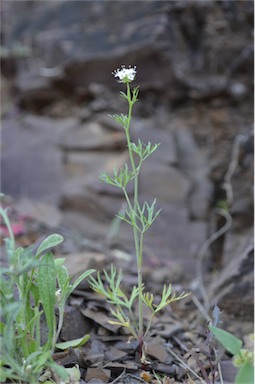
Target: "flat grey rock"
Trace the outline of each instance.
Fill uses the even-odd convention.
[[[63,151],[71,151],[76,152],[94,150],[109,150],[124,149],[126,146],[125,141],[125,137],[124,132],[110,132],[103,129],[101,125],[95,122],[88,122],[74,129],[69,130],[69,132],[65,133],[61,140],[60,139],[59,145]]]
[[[191,130],[183,127],[175,130],[176,141],[178,154],[178,163],[180,168],[189,179],[191,183],[191,189],[188,201],[191,218],[203,219],[207,216],[210,203],[212,199],[212,194],[213,190],[211,181],[209,179],[209,162],[198,146],[191,131]]]
[[[57,201],[65,179],[65,175],[62,163],[62,155],[57,145],[60,136],[64,131],[77,124],[77,119],[73,118],[55,120],[50,118],[30,115],[20,115],[19,119],[15,118],[6,119],[3,123],[2,132],[2,151],[1,155],[2,177],[2,192],[17,197],[28,197],[40,200],[46,200],[52,203]]]

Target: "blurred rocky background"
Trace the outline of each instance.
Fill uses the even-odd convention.
[[[42,224],[45,231],[57,231],[64,234],[67,254],[105,253],[106,248],[117,259],[133,258],[133,244],[131,230],[114,218],[117,211],[123,208],[123,199],[118,190],[110,188],[97,179],[101,170],[112,171],[115,164],[120,167],[127,161],[127,152],[123,132],[107,114],[125,112],[126,106],[118,94],[123,87],[115,81],[111,72],[122,64],[137,66],[138,73],[134,85],[140,84],[140,102],[135,106],[132,128],[132,139],[161,143],[160,149],[144,164],[140,185],[141,201],[157,199],[157,203],[162,212],[148,234],[145,250],[145,260],[148,275],[163,282],[188,283],[198,278],[197,270],[208,273],[205,284],[212,302],[216,302],[228,314],[249,322],[253,317],[253,122],[253,1],[230,0],[122,1],[23,1],[1,0],[1,65],[2,119],[1,137],[2,192],[14,199],[15,208],[20,215],[29,215]],[[223,227],[222,235],[206,246],[204,242]],[[82,269],[84,259],[80,258],[78,270]]]

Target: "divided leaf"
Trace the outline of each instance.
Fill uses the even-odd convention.
[[[139,138],[137,144],[132,142],[133,143],[130,143],[131,150],[139,156],[140,160],[140,164],[152,154],[160,145],[160,143],[155,144],[151,144],[151,142],[146,143],[148,144],[143,143]]]

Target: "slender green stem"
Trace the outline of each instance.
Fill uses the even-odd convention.
[[[123,188],[123,192],[128,205],[128,207],[130,210],[131,212],[133,210],[129,197],[125,188]]]
[[[62,308],[63,307],[59,308],[59,314],[58,325],[57,332],[55,332],[55,336],[53,345],[52,346],[53,350],[54,349],[59,337],[61,331],[63,326],[64,314],[64,307]]]
[[[8,250],[7,254],[8,256],[9,264],[13,269],[13,267],[16,268],[15,252],[15,240],[14,235],[9,218],[5,210],[0,205],[0,215],[1,215],[6,226],[8,230],[10,241],[11,248],[9,249]],[[11,273],[10,277],[12,289],[14,289],[15,283],[16,283],[16,279],[13,273]]]
[[[138,335],[135,329],[135,327],[134,329],[130,323],[128,328],[131,333],[134,337],[135,338],[137,339],[138,337]]]
[[[22,351],[22,356],[24,356],[25,360],[29,355],[29,344],[27,340],[27,335],[25,327],[24,328],[19,334],[20,338],[20,343]]]
[[[15,249],[15,240],[11,225],[8,217],[5,210],[1,207],[0,208],[0,213],[2,216],[5,224],[8,230],[9,235],[11,243],[11,252],[12,258],[13,260]],[[11,261],[13,261],[12,259]],[[13,262],[12,263],[13,265]]]
[[[137,330],[136,323],[137,322],[133,321],[134,327],[134,329],[130,323],[129,325],[129,329],[135,338],[137,338]],[[124,318],[126,317],[126,315],[121,306],[122,305],[120,305],[116,303],[116,305],[118,309]],[[132,320],[134,320],[134,316],[131,309],[130,311],[129,309],[130,315],[131,313]]]
[[[152,314],[149,321],[144,334],[144,337],[146,337],[150,329],[152,323],[153,317],[154,319],[155,312],[153,313]]]
[[[129,312],[132,320],[133,325],[134,323],[134,328],[135,328],[137,335],[139,332],[139,331],[137,323],[133,312],[131,308],[129,308]]]
[[[40,348],[41,338],[41,333],[40,320],[40,316],[38,316],[36,320],[35,327],[35,338],[37,346],[37,348]],[[35,306],[35,310],[36,316],[39,312],[39,305]]]
[[[140,236],[140,240],[139,244],[140,242],[139,253],[139,259],[138,257],[139,266],[142,267],[143,253],[143,232],[141,232]]]
[[[141,267],[138,267],[138,283],[139,291],[138,302],[139,320],[139,335],[141,339],[143,335],[143,309],[142,292],[142,288],[143,284]]]
[[[129,107],[127,125],[125,129],[127,142],[132,169],[135,175],[134,180],[134,209],[138,203],[138,175],[139,173],[136,167],[133,154],[131,147],[130,132],[129,132],[132,115],[133,104],[131,95],[130,86],[128,82],[127,85],[127,92]]]
[[[143,313],[142,290],[143,285],[142,272],[142,247],[143,237],[141,233],[140,242],[138,236],[138,231],[136,227],[133,227],[134,240],[135,244],[136,256],[137,262],[138,276],[139,300],[138,298],[139,314],[139,337],[142,338],[143,334]],[[127,82],[127,94],[129,107],[127,123],[125,128],[127,143],[129,154],[131,164],[134,175],[134,206],[133,208],[136,213],[138,204],[138,181],[139,171],[136,167],[133,154],[131,147],[130,132],[129,132],[132,115],[133,102],[132,100],[130,86]]]
[[[141,233],[140,236],[139,252],[137,264],[138,268],[138,280],[139,294],[138,298],[139,318],[139,336],[142,337],[143,335],[143,309],[142,292],[143,288],[142,269],[143,249],[143,233]]]

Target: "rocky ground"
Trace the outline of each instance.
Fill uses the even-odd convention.
[[[253,221],[253,174],[252,31],[253,6],[251,1],[221,2],[182,1],[136,2],[136,8],[129,6],[132,1],[116,2],[84,2],[62,1],[49,3],[24,1],[20,4],[11,1],[4,9],[4,20],[7,24],[13,6],[20,8],[5,30],[6,45],[11,46],[18,39],[29,51],[10,51],[2,60],[2,82],[5,95],[2,106],[2,191],[11,198],[19,243],[26,244],[37,240],[47,233],[60,232],[65,236],[65,243],[59,252],[67,256],[67,265],[71,273],[76,274],[89,265],[101,269],[113,261],[124,268],[128,286],[134,279],[134,250],[132,236],[127,227],[115,218],[116,212],[122,208],[124,200],[117,190],[99,181],[98,176],[102,170],[112,172],[114,165],[122,166],[128,158],[123,130],[107,115],[118,112],[126,113],[126,106],[118,94],[121,89],[110,73],[122,63],[137,65],[138,73],[135,83],[140,85],[140,100],[135,109],[131,128],[133,141],[140,139],[161,144],[157,152],[144,164],[140,184],[140,199],[151,201],[156,197],[158,207],[163,210],[145,239],[144,273],[149,289],[158,289],[163,283],[173,283],[176,289],[189,289],[200,300],[201,283],[205,286],[210,304],[210,312],[216,302],[222,310],[226,328],[242,338],[253,330],[253,259],[252,255]],[[70,313],[75,319],[81,302],[87,303],[81,313],[81,323],[91,318],[98,325],[92,297],[87,293],[72,299]],[[187,326],[182,323],[183,314],[187,310],[184,304],[177,310],[176,321],[180,339]],[[114,358],[105,355],[107,348],[94,345],[91,354],[102,353],[105,362]],[[120,356],[115,343],[109,353],[119,356],[122,365],[126,351]],[[161,364],[169,365],[169,355],[161,356]],[[104,321],[100,326],[115,337]],[[222,235],[212,241],[213,237],[223,227]],[[127,365],[130,375],[138,370]],[[154,352],[154,359],[159,363],[159,352]],[[74,336],[68,330],[63,339]],[[87,375],[86,381],[93,379],[93,372]],[[164,332],[155,331],[158,337],[164,337]],[[183,373],[175,371],[175,377],[181,378]],[[103,383],[111,379],[104,373]],[[166,342],[171,340],[169,330]]]

